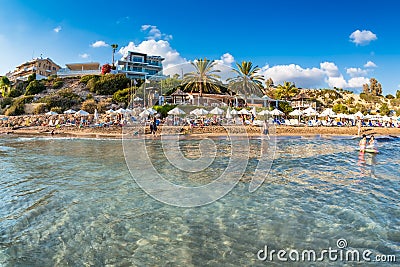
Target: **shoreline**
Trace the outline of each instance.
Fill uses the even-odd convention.
[[[212,138],[227,137],[228,135],[224,127],[220,126],[209,126],[202,128],[197,128],[191,129],[186,126],[160,126],[158,133],[155,137],[151,137],[148,127],[141,126],[133,128],[114,127],[106,128],[83,128],[67,127],[63,128],[45,127],[23,127],[15,129],[0,129],[0,135],[32,136],[37,137],[41,136],[50,137],[93,138],[120,138],[132,136],[158,138],[162,135],[165,136],[178,134],[183,137],[192,138],[200,137],[201,138],[210,137]],[[315,136],[348,136],[357,137],[357,127],[308,127],[276,126],[274,134],[271,127],[271,135],[291,137],[302,136],[306,137]],[[231,136],[239,136],[258,137],[263,136],[261,127],[247,126],[243,128],[242,126],[228,126]],[[361,134],[382,136],[395,136],[400,137],[400,128],[384,128],[364,127]],[[50,133],[54,131],[53,135]]]

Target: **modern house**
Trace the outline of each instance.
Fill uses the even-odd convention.
[[[32,60],[24,63],[16,67],[16,69],[12,72],[7,73],[6,75],[9,79],[9,80],[14,82],[18,80],[27,80],[29,76],[35,73],[37,80],[44,79],[51,75],[56,75],[58,71],[61,67],[55,63],[49,58],[36,58]]]
[[[117,61],[118,73],[124,73],[128,78],[133,79],[141,79],[143,80],[149,78],[156,78],[158,75],[161,79],[163,77],[162,72],[163,68],[162,65],[162,61],[165,59],[160,56],[151,56],[146,54],[135,52],[130,51],[127,55],[120,60]]]
[[[96,62],[89,62],[87,63],[74,63],[66,64],[66,67],[61,69],[57,72],[57,76],[60,77],[71,77],[87,75],[99,75],[101,74],[101,70],[100,63]]]
[[[308,95],[308,94],[304,92],[300,92],[299,94],[291,99],[290,104],[293,109],[303,109],[311,107],[315,109],[316,109],[316,102],[310,99],[312,98]]]

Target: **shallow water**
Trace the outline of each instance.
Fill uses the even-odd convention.
[[[337,239],[345,237],[350,248],[371,250],[375,254],[397,255],[397,264],[400,260],[400,207],[399,203],[400,183],[400,165],[399,140],[390,137],[379,140],[381,154],[360,156],[355,146],[358,140],[331,137],[279,138],[272,170],[265,182],[256,192],[249,193],[247,180],[251,179],[257,160],[257,146],[260,140],[251,140],[251,157],[242,181],[227,195],[214,203],[196,208],[182,208],[170,206],[156,201],[139,188],[127,169],[120,140],[52,138],[27,138],[4,136],[0,140],[0,266],[205,266],[248,266],[283,265],[280,261],[266,262],[257,259],[257,252],[265,246],[276,249],[326,249],[336,246]],[[201,185],[215,179],[226,166],[229,144],[224,140],[217,140],[217,158],[202,174],[177,171],[160,154],[154,153],[153,161],[159,172],[169,176],[173,182],[189,185]],[[185,156],[194,158],[198,156],[196,139],[182,142],[181,148]],[[149,146],[160,152],[160,140],[150,140]],[[338,262],[325,262],[321,265],[344,265]],[[302,266],[311,264],[293,263],[288,264]]]

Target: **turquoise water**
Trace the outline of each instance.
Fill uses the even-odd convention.
[[[371,250],[374,254],[397,255],[397,265],[400,260],[400,182],[400,155],[399,150],[400,140],[393,138],[378,139],[381,154],[360,156],[354,145],[359,141],[342,137],[278,138],[275,158],[270,175],[257,191],[249,193],[248,182],[257,163],[257,148],[260,140],[250,140],[252,151],[243,179],[223,198],[211,204],[195,208],[182,208],[166,205],[151,198],[137,185],[127,169],[120,140],[49,138],[30,138],[3,136],[0,140],[0,266],[230,266],[281,266],[282,262],[268,262],[257,260],[257,252],[265,246],[276,249],[325,249],[335,247],[338,238],[346,238],[349,248]],[[173,182],[194,185],[208,183],[226,167],[229,144],[224,140],[214,140],[217,144],[217,158],[202,174],[178,172],[158,153],[154,153],[153,161],[158,171],[170,177]],[[196,157],[197,140],[185,140],[180,147],[187,157]],[[160,140],[149,140],[149,147],[160,152]],[[344,265],[338,262],[325,262],[318,265]],[[291,262],[287,265],[309,266],[311,264]]]

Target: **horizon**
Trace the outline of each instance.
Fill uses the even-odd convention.
[[[3,60],[0,69],[1,76],[14,70],[16,66],[37,57],[49,58],[62,67],[70,63],[88,62],[111,63],[111,44],[119,44],[115,58],[119,59],[128,51],[135,51],[164,57],[164,69],[204,57],[232,67],[238,62],[250,61],[259,66],[265,78],[271,77],[276,85],[286,81],[294,82],[299,88],[341,88],[358,93],[362,91],[362,84],[368,83],[373,76],[382,84],[384,95],[396,93],[400,88],[400,79],[397,74],[400,70],[400,54],[396,44],[400,39],[399,29],[400,21],[396,13],[400,4],[389,1],[382,1],[377,4],[373,0],[348,2],[322,3],[315,1],[286,1],[278,3],[274,1],[256,2],[252,5],[243,5],[236,3],[225,4],[208,1],[210,8],[194,3],[186,3],[182,1],[154,2],[151,9],[144,3],[131,3],[124,1],[115,6],[103,1],[79,3],[78,7],[69,1],[41,1],[40,8],[34,3],[18,0],[2,4],[0,16],[0,56]],[[96,12],[86,12],[96,5]],[[13,23],[9,22],[9,14],[13,14]]]

